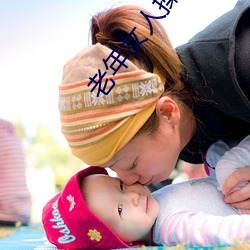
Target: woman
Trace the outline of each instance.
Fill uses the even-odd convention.
[[[250,33],[250,0],[238,2],[234,9],[218,19],[186,44],[174,50],[163,27],[154,19],[150,19],[153,29],[153,35],[150,35],[149,23],[140,12],[149,13],[141,8],[133,6],[123,6],[103,12],[93,17],[91,26],[93,46],[82,51],[65,65],[63,80],[60,89],[60,105],[62,130],[72,149],[72,152],[87,164],[110,168],[117,172],[123,182],[129,185],[136,182],[146,185],[164,180],[169,176],[179,158],[195,163],[202,163],[204,155],[210,145],[220,139],[242,139],[250,133],[249,73],[250,57],[249,41]],[[227,196],[224,200],[241,209],[250,209],[249,191],[250,185]],[[228,194],[232,188],[240,182],[250,180],[250,166],[233,173],[224,184]],[[97,83],[95,80],[98,71],[101,81],[113,79],[116,84],[107,96],[105,90],[99,95],[95,96]],[[111,54],[117,59],[116,64],[126,61],[116,74],[112,63],[106,64]],[[91,90],[90,86],[94,81],[96,84]],[[123,42],[128,38],[128,43]]]

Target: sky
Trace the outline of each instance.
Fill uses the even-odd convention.
[[[37,124],[44,124],[57,138],[62,138],[60,130],[60,120],[58,108],[58,86],[61,82],[63,66],[69,59],[91,43],[89,36],[89,23],[91,16],[107,8],[128,4],[134,4],[143,7],[156,16],[161,13],[156,4],[152,5],[152,0],[132,0],[128,1],[106,0],[39,0],[12,0],[6,1],[0,0],[0,113],[0,117],[15,123],[15,120],[20,119],[29,135],[35,135]],[[204,28],[212,21],[233,7],[238,0],[178,0],[178,3],[174,3],[170,14],[164,19],[160,20],[164,26],[174,47],[182,44],[189,40],[193,35]]]

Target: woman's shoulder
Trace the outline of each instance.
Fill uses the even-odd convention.
[[[184,66],[183,69],[183,78],[186,84],[197,93],[199,94],[201,98],[207,101],[211,101],[212,105],[224,113],[248,122],[250,123],[250,102],[247,97],[247,95],[241,87],[237,79],[235,67],[235,31],[238,25],[241,16],[250,9],[250,0],[240,0],[232,10],[226,13],[217,19],[196,35],[187,43],[176,48],[178,54]],[[248,21],[243,25],[248,25],[250,28],[250,22]]]

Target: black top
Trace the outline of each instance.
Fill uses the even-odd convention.
[[[178,54],[184,66],[183,77],[186,84],[208,102],[196,103],[193,107],[194,116],[197,120],[197,129],[196,134],[180,154],[180,158],[188,162],[195,163],[202,163],[204,155],[210,145],[220,139],[235,139],[240,140],[250,133],[250,0],[240,0],[233,9],[217,19],[185,44],[176,48]]]

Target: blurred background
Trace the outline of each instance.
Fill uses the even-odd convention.
[[[6,1],[0,0],[0,118],[7,120],[14,124],[17,133],[21,140],[25,152],[27,184],[32,196],[32,209],[31,222],[40,222],[41,210],[50,197],[60,190],[71,175],[85,166],[82,162],[72,155],[66,142],[60,131],[60,121],[58,107],[58,86],[61,82],[63,66],[67,61],[85,47],[91,44],[89,32],[89,23],[91,16],[107,8],[128,4],[135,4],[148,10],[155,16],[162,14],[158,9],[158,5],[152,4],[152,0],[119,1],[115,0],[95,0],[91,1],[81,0],[45,0],[41,1],[21,0],[12,0]],[[160,21],[164,26],[174,47],[183,44],[196,33],[205,27],[216,18],[233,7],[238,0],[178,0],[178,3],[173,2],[173,7],[169,15]],[[191,177],[197,177],[203,174],[202,170],[198,169],[194,166],[187,166],[182,163],[178,169],[183,169],[187,172],[181,175],[175,174],[181,180]]]

